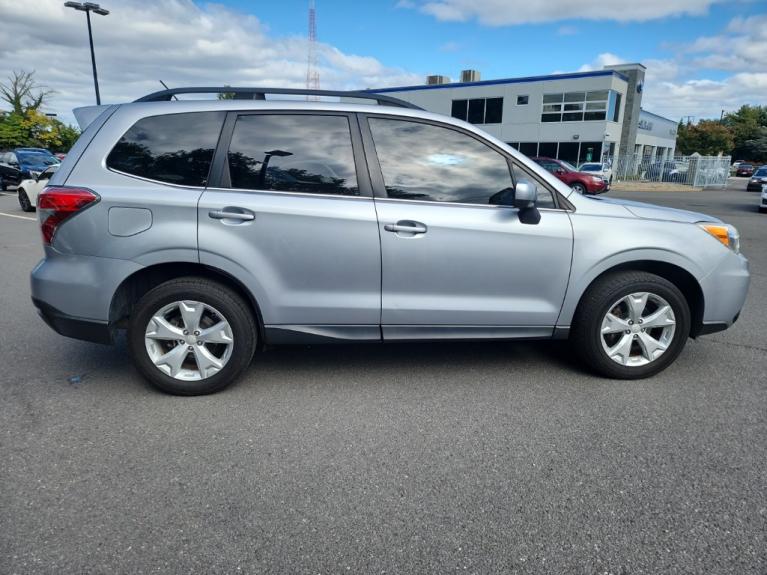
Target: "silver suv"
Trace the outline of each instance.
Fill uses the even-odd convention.
[[[225,87],[165,90],[128,104],[78,109],[75,114],[87,128],[37,201],[46,257],[32,270],[32,300],[47,323],[62,335],[109,344],[122,328],[137,369],[155,386],[169,393],[192,395],[218,391],[244,373],[257,349],[269,344],[450,340],[571,339],[580,358],[595,371],[610,378],[633,379],[654,375],[674,361],[689,338],[728,328],[737,318],[748,292],[748,262],[739,252],[739,237],[734,227],[702,214],[578,194],[529,159],[471,124],[422,110],[400,100],[368,93],[312,92],[311,96],[342,96],[338,102],[297,100],[305,91]],[[169,101],[177,94],[231,92],[234,99]],[[291,94],[292,99],[265,99],[266,94]]]

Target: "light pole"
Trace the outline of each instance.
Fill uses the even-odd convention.
[[[74,1],[68,1],[64,3],[64,7],[69,7],[79,11],[83,11],[86,13],[90,47],[93,75],[96,97],[97,106],[101,104],[100,97],[97,74],[90,16],[91,11],[99,15],[105,16],[109,14],[108,10],[101,8],[99,4],[88,2],[83,3]]]

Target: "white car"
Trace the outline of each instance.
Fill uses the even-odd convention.
[[[26,212],[31,212],[35,210],[38,195],[43,189],[47,185],[48,181],[58,168],[58,164],[48,167],[35,178],[26,179],[21,181],[17,188],[18,200],[22,210]]]
[[[763,184],[761,192],[761,200],[759,208],[759,213],[767,213],[767,184]]]
[[[609,187],[612,183],[613,174],[610,165],[606,163],[594,162],[587,162],[580,165],[579,171],[590,173],[594,173],[600,175],[605,182]]]

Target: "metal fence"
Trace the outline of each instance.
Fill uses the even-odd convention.
[[[606,160],[612,171],[613,181],[666,182],[699,187],[725,187],[730,172],[731,156],[676,156],[672,158],[660,159],[637,155],[611,157]]]

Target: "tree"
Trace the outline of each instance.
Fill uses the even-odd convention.
[[[45,90],[34,81],[34,71],[29,72],[23,71],[13,71],[6,82],[0,82],[0,98],[10,104],[13,113],[21,115],[25,114],[28,110],[37,110],[47,102],[49,96],[55,93],[51,90]]]
[[[767,127],[767,106],[754,106],[744,105],[738,111],[726,114],[722,122],[727,126],[732,129],[734,137],[733,155],[738,159],[756,159],[749,156],[749,149],[745,145],[746,141],[757,139],[759,135],[760,128]]]
[[[685,156],[696,152],[702,155],[716,155],[720,153],[729,154],[734,145],[733,131],[728,127],[715,120],[702,120],[697,124],[690,124],[686,125],[680,122],[677,137],[677,150]]]
[[[767,128],[761,126],[756,133],[754,138],[747,140],[742,144],[741,148],[743,152],[743,157],[748,158],[749,160],[761,162],[767,162]]]

